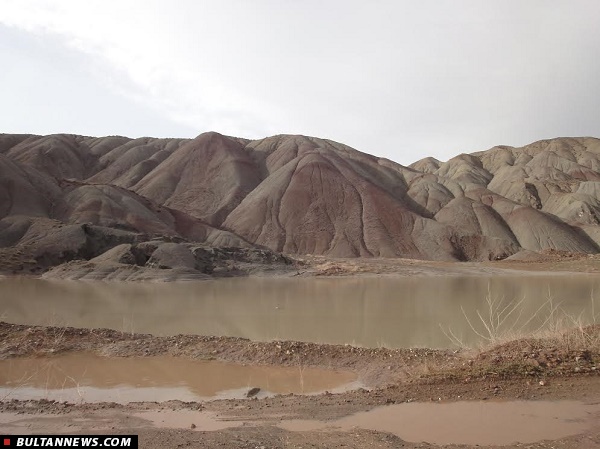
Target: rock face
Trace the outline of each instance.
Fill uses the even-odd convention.
[[[292,261],[286,257],[269,251],[252,248],[216,248],[197,244],[166,242],[157,239],[136,244],[120,244],[97,256],[88,260],[73,260],[55,267],[44,273],[43,278],[50,279],[105,280],[136,281],[148,280],[157,281],[176,281],[205,279],[212,277],[224,277],[254,274],[289,274],[297,271]]]
[[[49,223],[74,229],[60,231],[70,240],[65,248],[80,256],[82,252],[67,246],[89,245],[89,237],[78,235],[81,224],[138,235],[167,237],[217,246],[248,247],[255,245],[290,254],[315,254],[336,257],[401,257],[444,260],[490,260],[504,258],[523,250],[536,251],[551,249],[573,252],[594,253],[600,251],[600,140],[593,138],[563,138],[540,141],[521,148],[501,146],[479,153],[462,154],[444,163],[429,157],[407,167],[360,152],[339,143],[305,136],[277,136],[255,141],[227,137],[211,131],[192,139],[166,139],[110,137],[0,135],[0,247],[25,245],[35,223],[38,234]],[[168,253],[189,269],[195,259],[182,248]],[[54,249],[61,238],[55,233],[38,239]],[[114,244],[133,244],[144,239],[136,236],[137,240],[114,239]],[[159,250],[155,258],[167,261]]]

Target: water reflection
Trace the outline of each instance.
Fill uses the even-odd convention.
[[[84,353],[70,353],[46,358],[23,358],[0,360],[0,399],[40,399],[94,402],[112,401],[122,403],[134,401],[163,401],[176,399],[184,401],[194,401],[210,398],[245,398],[249,388],[260,387],[257,398],[275,394],[308,394],[326,391],[343,391],[360,386],[354,373],[305,367],[301,370],[297,367],[251,366],[215,361],[203,361],[161,356],[138,358],[110,358]]]
[[[441,328],[450,329],[467,343],[476,342],[479,338],[472,330],[463,312],[477,325],[476,310],[487,314],[486,295],[500,302],[524,300],[513,317],[521,316],[522,324],[539,310],[537,318],[528,323],[528,328],[535,329],[546,315],[550,302],[572,316],[591,321],[593,291],[600,292],[600,278],[592,275],[577,275],[537,276],[458,277],[382,277],[278,279],[250,278],[180,283],[119,283],[9,279],[0,280],[0,315],[5,322],[99,328],[104,327],[127,332],[141,332],[159,335],[192,334],[238,336],[258,340],[281,339],[368,346],[409,347],[450,347],[451,343]],[[595,311],[600,311],[600,301],[596,299]]]

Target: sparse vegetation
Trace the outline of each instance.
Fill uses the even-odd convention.
[[[600,321],[599,307],[593,291],[591,292],[589,310],[583,310],[577,315],[567,312],[563,306],[563,301],[556,301],[548,290],[546,301],[532,313],[526,316],[524,305],[528,298],[512,299],[508,300],[503,296],[494,296],[488,285],[488,292],[485,299],[483,310],[476,309],[474,319],[461,307],[461,311],[470,329],[480,340],[480,349],[485,349],[519,339],[536,339],[544,341],[549,345],[556,346],[567,351],[574,350],[585,350],[591,348],[600,349],[600,333],[594,331],[593,325]],[[458,347],[471,349],[462,336],[457,335],[450,327],[445,327],[440,324],[440,328],[451,342]]]

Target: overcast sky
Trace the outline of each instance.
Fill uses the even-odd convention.
[[[459,153],[486,149],[497,144],[523,145],[539,139],[561,136],[600,135],[600,0],[497,0],[364,1],[292,0],[265,1],[127,0],[0,0],[0,132],[45,134],[63,132],[90,135],[192,137],[209,130],[254,139],[284,133],[311,135],[336,140],[360,150],[407,164],[429,155],[445,161]]]

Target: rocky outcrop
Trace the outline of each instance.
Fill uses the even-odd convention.
[[[270,251],[251,248],[217,248],[193,244],[168,242],[154,240],[136,244],[120,244],[89,260],[74,260],[55,267],[44,273],[43,277],[47,279],[109,280],[132,281],[149,280],[153,281],[198,280],[218,277],[245,276],[252,274],[288,274],[297,272],[295,264],[291,259]]]

